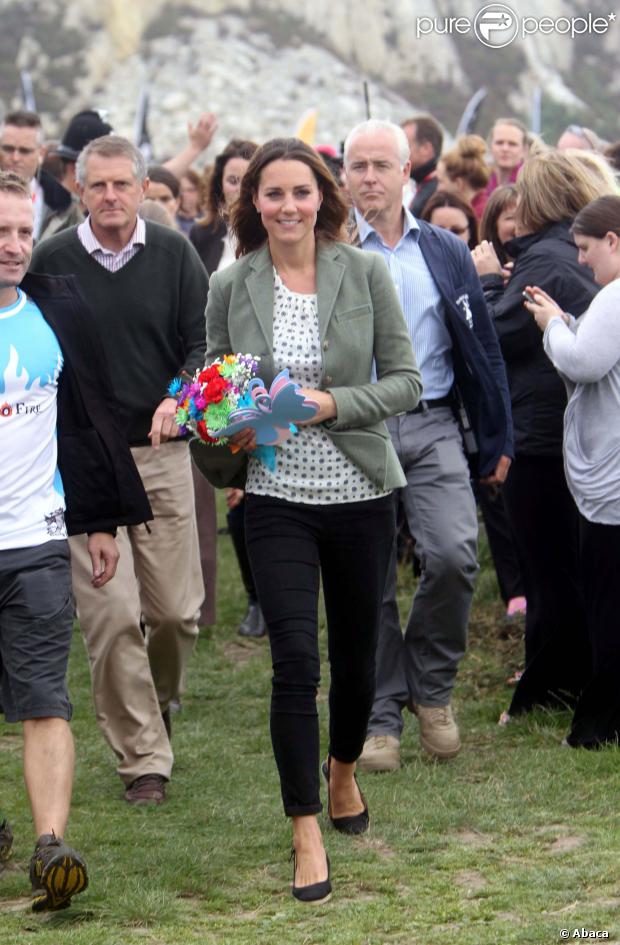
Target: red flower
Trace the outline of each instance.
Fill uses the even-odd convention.
[[[207,404],[221,402],[228,387],[228,381],[220,376],[218,374],[217,378],[210,381],[203,390],[203,397]]]
[[[216,440],[209,436],[206,425],[204,421],[198,421],[197,426],[197,430],[200,437],[204,442],[211,443],[216,443]]]
[[[201,384],[204,384],[219,378],[221,377],[217,367],[212,366],[206,368],[202,370],[198,376],[198,379]]]

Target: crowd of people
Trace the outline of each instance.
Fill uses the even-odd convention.
[[[355,773],[398,769],[406,709],[416,716],[421,746],[431,758],[448,762],[462,749],[452,702],[477,574],[478,505],[486,528],[508,621],[524,616],[524,657],[502,725],[539,705],[575,708],[567,746],[598,749],[620,737],[620,644],[614,620],[614,580],[620,561],[620,426],[613,421],[620,402],[620,200],[614,163],[619,152],[588,129],[571,124],[552,148],[534,139],[516,117],[499,118],[485,138],[466,133],[444,149],[442,126],[429,114],[401,122],[370,119],[349,130],[341,153],[288,137],[258,143],[236,137],[199,172],[193,165],[211,143],[217,124],[212,114],[189,126],[187,146],[162,164],[147,164],[141,151],[92,110],[74,116],[60,142],[45,143],[39,115],[18,110],[5,116],[0,133],[0,442],[6,460],[0,479],[0,701],[7,722],[23,723],[25,780],[37,839],[30,865],[34,911],[62,909],[89,884],[85,859],[64,841],[71,800],[74,757],[66,674],[74,613],[87,648],[97,723],[115,755],[128,805],[163,804],[173,768],[172,729],[200,625],[215,623],[215,487],[226,489],[227,517],[247,606],[238,634],[268,638],[273,663],[271,733],[285,814],[292,820],[293,897],[305,903],[323,902],[332,894],[331,870],[318,821],[321,771],[327,786],[327,812],[334,829],[351,836],[368,830],[371,814]],[[235,351],[257,356],[266,387],[284,368],[318,409],[264,464],[251,426],[234,435],[230,446],[207,446],[180,433],[169,383]],[[316,697],[319,684],[318,596],[323,583],[330,669],[328,747],[322,763]],[[404,630],[397,606],[398,527],[413,540],[419,580]],[[12,828],[0,820],[0,864],[11,855]]]

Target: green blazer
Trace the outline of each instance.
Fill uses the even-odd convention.
[[[323,370],[320,388],[331,393],[337,405],[337,417],[323,426],[342,451],[382,489],[389,490],[407,484],[384,421],[388,417],[414,409],[421,395],[421,381],[405,320],[389,273],[382,258],[342,243],[318,241],[316,280]],[[207,362],[229,353],[249,353],[260,356],[259,373],[268,388],[277,372],[273,362],[274,275],[271,257],[267,245],[211,276],[206,314],[207,332]],[[191,449],[196,464],[215,486],[242,485],[245,477],[246,454],[232,454],[228,447],[210,447],[193,440]],[[375,360],[377,381],[370,380]]]

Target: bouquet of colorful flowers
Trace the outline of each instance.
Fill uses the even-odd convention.
[[[312,420],[319,408],[317,403],[306,398],[299,385],[289,379],[288,368],[278,372],[268,391],[261,378],[255,377],[259,359],[251,354],[226,355],[197,371],[193,379],[185,380],[177,378],[169,385],[168,394],[177,400],[176,422],[182,435],[189,430],[194,433],[207,445],[228,445],[234,453],[240,448],[230,442],[230,438],[242,429],[253,428],[256,436],[256,447],[251,454],[273,472],[276,466],[275,448],[297,432],[296,423]]]
[[[186,380],[177,377],[169,386],[167,394],[177,400],[176,422],[182,435],[189,430],[207,444],[227,444],[228,438],[216,438],[212,434],[226,427],[232,412],[246,403],[246,397],[251,379],[255,376],[259,359],[249,354],[231,354],[215,360],[209,365],[197,371],[192,379]]]

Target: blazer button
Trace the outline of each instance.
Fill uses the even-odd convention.
[[[326,375],[325,378],[325,382],[326,384],[330,384],[334,381],[333,380],[332,376],[328,375]]]
[[[323,343],[323,350],[325,350],[325,351],[329,349],[329,341],[327,340],[326,339]]]

